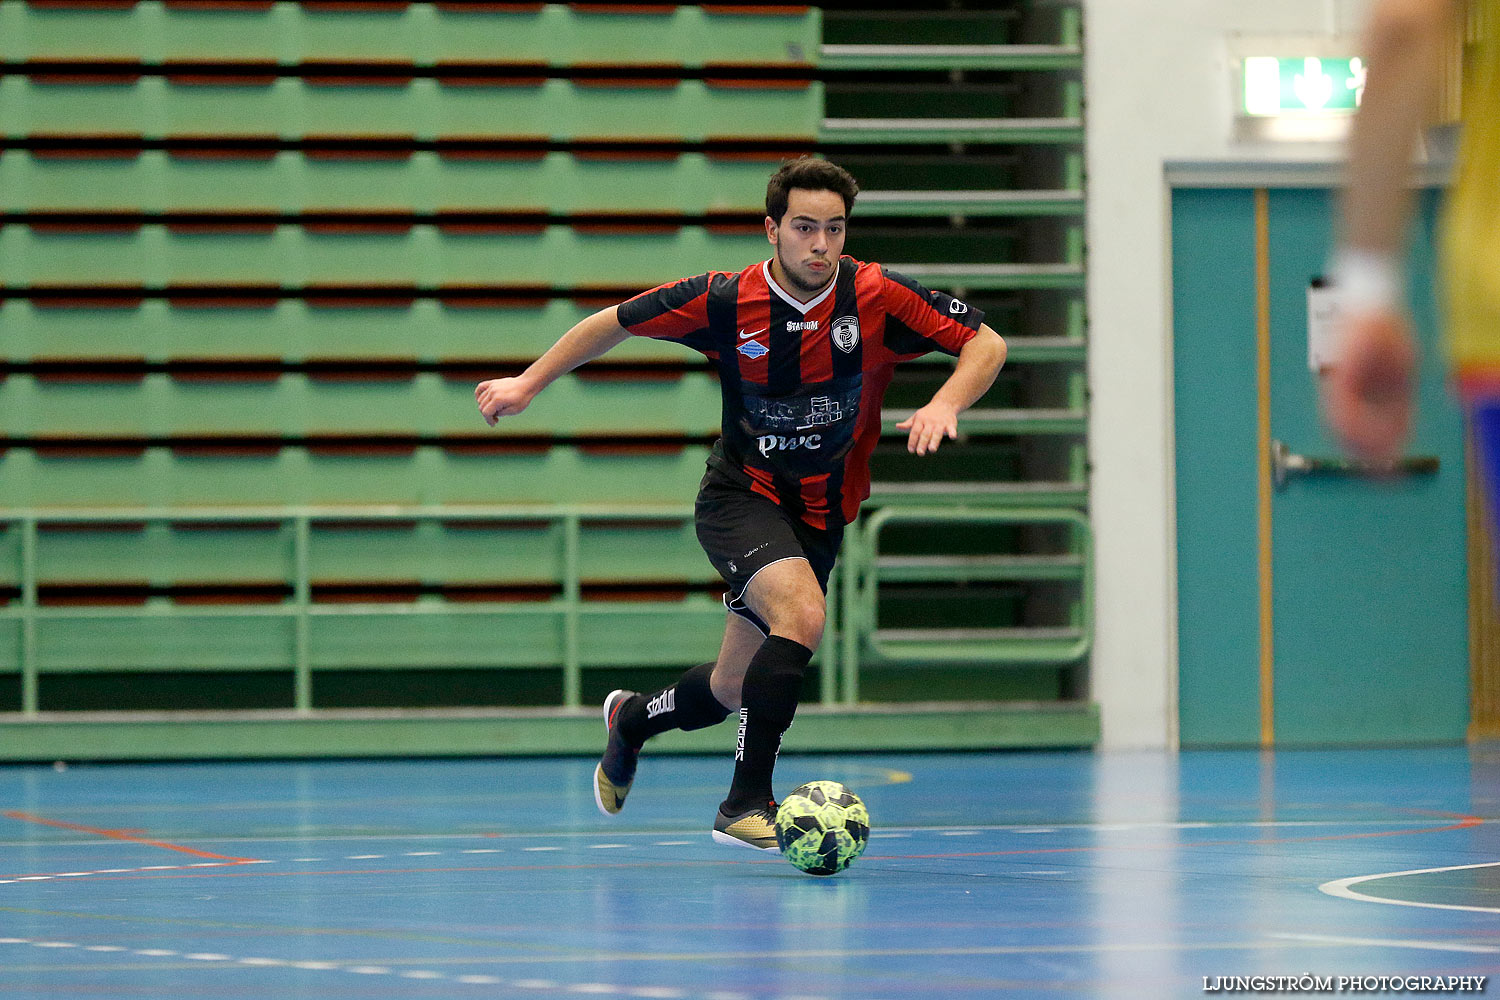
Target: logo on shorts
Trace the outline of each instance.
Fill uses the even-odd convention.
[[[754,340],[749,340],[741,344],[737,347],[738,352],[753,360],[760,358],[769,353],[769,349],[759,342]]]
[[[852,352],[859,342],[860,334],[859,325],[857,316],[847,315],[838,318],[833,323],[830,330],[830,336],[834,344],[842,351],[847,354]]]

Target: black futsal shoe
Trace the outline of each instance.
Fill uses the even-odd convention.
[[[605,815],[613,816],[621,811],[635,776],[640,748],[629,745],[616,726],[619,711],[628,699],[637,696],[636,692],[617,689],[608,695],[602,708],[608,734],[606,749],[595,771],[594,791],[596,804]]]

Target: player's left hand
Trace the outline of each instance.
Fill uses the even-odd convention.
[[[957,410],[944,403],[933,401],[916,411],[912,416],[896,425],[898,430],[908,430],[908,452],[919,455],[925,455],[936,452],[943,438],[957,439]]]

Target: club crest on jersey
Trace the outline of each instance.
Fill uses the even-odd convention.
[[[753,360],[757,359],[769,353],[769,349],[759,342],[755,340],[748,340],[737,347],[738,352]]]
[[[859,325],[857,316],[851,315],[846,315],[835,320],[830,329],[830,336],[834,344],[845,353],[852,353],[859,341],[860,335]]]

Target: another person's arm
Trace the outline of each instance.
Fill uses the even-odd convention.
[[[1330,428],[1348,451],[1359,457],[1388,462],[1399,455],[1410,428],[1416,357],[1409,321],[1401,304],[1403,238],[1411,215],[1410,163],[1421,130],[1433,105],[1454,17],[1463,9],[1462,0],[1377,0],[1366,37],[1365,55],[1372,70],[1350,135],[1346,184],[1342,204],[1342,244],[1335,261],[1333,276],[1345,315],[1338,354],[1322,385],[1324,409]]]
[[[583,319],[569,330],[550,348],[520,375],[483,381],[476,386],[475,395],[480,411],[489,425],[494,426],[500,417],[521,413],[539,392],[562,375],[585,363],[601,356],[630,337],[631,333],[619,324],[616,306],[612,306]]]

